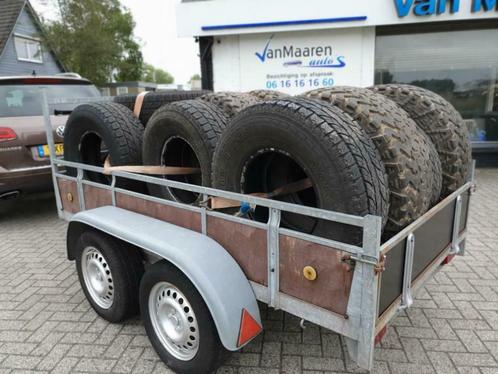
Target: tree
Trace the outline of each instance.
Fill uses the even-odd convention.
[[[60,16],[57,20],[45,23],[46,33],[46,41],[54,50],[68,70],[76,72],[89,79],[97,85],[101,85],[114,79],[121,80],[139,80],[143,73],[143,59],[139,44],[135,41],[133,33],[135,24],[129,10],[121,6],[119,0],[57,0]]]
[[[160,84],[169,84],[174,83],[174,77],[168,72],[164,70],[159,68],[155,68],[153,65],[146,63],[144,66],[142,80],[148,82]]]
[[[201,76],[199,74],[195,74],[190,78],[189,82],[191,82],[195,80],[201,80]]]

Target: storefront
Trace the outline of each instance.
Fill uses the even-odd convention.
[[[498,0],[340,0],[216,0],[204,1],[184,1],[177,6],[178,35],[199,37],[204,86],[216,90],[235,90],[272,89],[295,94],[316,88],[340,85],[367,86],[380,83],[407,83],[427,88],[444,96],[458,109],[467,123],[475,152],[498,152]]]

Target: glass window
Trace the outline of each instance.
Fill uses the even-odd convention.
[[[426,88],[439,94],[451,102],[462,115],[469,129],[472,140],[476,142],[498,142],[498,42],[498,30],[494,29],[476,30],[433,32],[414,34],[381,35],[376,38],[376,84],[389,83],[406,83]]]
[[[42,52],[41,44],[39,40],[29,38],[16,35],[15,38],[15,47],[18,59],[24,61],[34,62],[39,63],[43,63]]]
[[[49,100],[79,98],[96,97],[100,96],[98,89],[93,85],[69,85],[10,85],[0,86],[0,117],[42,116],[42,103],[41,99],[40,88],[45,88]],[[72,110],[78,104],[60,104],[54,107],[54,111],[65,111]]]
[[[117,87],[117,95],[129,94],[128,93],[128,87]]]

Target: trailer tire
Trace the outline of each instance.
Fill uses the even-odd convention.
[[[384,224],[387,217],[388,205],[387,177],[379,156],[372,142],[354,120],[340,109],[319,101],[305,98],[290,98],[258,104],[246,109],[233,119],[223,134],[216,149],[213,161],[213,186],[220,189],[242,193],[271,192],[278,187],[310,177],[313,188],[282,197],[283,201],[362,216],[370,214],[382,217]],[[282,211],[282,225],[295,230],[356,244],[361,240],[361,232],[353,227]],[[253,218],[265,222],[268,218],[268,209],[256,208]]]
[[[101,317],[110,322],[120,322],[139,313],[139,286],[144,269],[140,254],[137,250],[127,243],[119,241],[105,234],[95,230],[86,230],[75,242],[75,253],[76,265],[79,281],[87,299],[93,308]],[[106,296],[101,296],[101,292],[105,292]]]
[[[102,167],[107,156],[112,166],[129,165],[141,165],[142,161],[141,155],[142,151],[143,127],[130,110],[118,104],[110,102],[99,102],[80,105],[72,112],[67,122],[64,133],[64,156],[65,160]],[[94,172],[86,172],[86,178],[97,183],[110,184],[110,178],[100,173]],[[122,178],[117,178],[117,186],[136,190],[141,188],[138,182]],[[68,167],[68,174],[76,176],[76,171]]]
[[[254,90],[249,92],[249,94],[261,101],[268,101],[280,99],[288,97],[290,97],[291,96],[287,94],[282,92],[271,90]]]
[[[439,196],[440,190],[437,181],[440,171],[437,167],[437,161],[433,162],[430,158],[432,144],[428,140],[406,113],[393,102],[382,96],[366,89],[350,87],[336,87],[314,90],[303,94],[307,97],[320,99],[340,108],[357,120],[376,146],[385,167],[389,182],[390,196],[389,218],[385,230],[392,232],[397,232],[424,214],[430,206],[436,195]]]
[[[215,106],[200,100],[188,100],[165,105],[156,111],[150,120],[144,134],[143,155],[144,165],[157,165],[191,167],[201,168],[201,173],[187,176],[170,176],[165,178],[182,182],[211,187],[211,168],[212,158],[216,144],[227,123],[227,119],[224,113]],[[148,184],[149,192],[155,196],[190,204],[197,202],[201,198],[199,194],[177,189],[152,184]]]
[[[471,148],[467,129],[460,114],[450,103],[440,96],[429,90],[415,86],[399,84],[388,84],[374,86],[371,89],[391,99],[404,109],[422,130],[429,136],[436,148],[442,165],[443,178],[442,197],[446,197],[465,183],[468,177],[471,161]]]
[[[146,126],[149,120],[157,109],[166,104],[178,101],[191,100],[208,93],[210,91],[202,90],[183,91],[181,90],[167,90],[163,91],[149,92],[145,95],[144,99],[139,117],[140,122],[145,126]],[[126,94],[114,97],[113,101],[122,105],[123,105],[132,111],[134,110],[137,94]]]
[[[221,364],[228,353],[221,342],[211,314],[203,298],[189,279],[176,267],[165,261],[160,261],[151,266],[146,272],[142,279],[140,286],[140,306],[142,319],[149,339],[154,349],[165,364],[176,372],[188,374],[201,374],[214,372]],[[180,323],[178,334],[173,336],[164,326],[164,318],[158,310],[160,307],[162,311],[170,310]]]
[[[246,93],[234,92],[218,92],[216,93],[211,93],[200,97],[200,100],[216,105],[219,108],[225,113],[228,118],[232,118],[233,117],[242,110],[247,107],[256,104],[260,101],[252,95]]]

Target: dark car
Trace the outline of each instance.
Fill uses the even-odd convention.
[[[49,100],[96,97],[101,96],[98,90],[90,81],[71,74],[66,74],[59,76],[0,77],[0,200],[15,197],[22,193],[47,191],[52,188],[51,173],[47,143],[42,110],[42,97],[40,88],[45,88]],[[52,107],[51,118],[56,146],[57,155],[63,155],[63,139],[64,127],[69,114],[75,105],[64,105]]]

